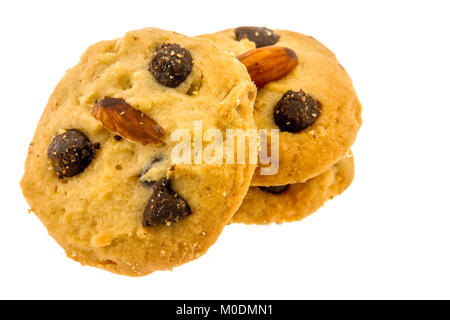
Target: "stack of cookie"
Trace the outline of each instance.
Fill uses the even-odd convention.
[[[317,210],[324,202],[346,190],[354,177],[353,157],[350,149],[361,123],[361,107],[348,75],[330,51],[314,39],[294,32],[252,27],[243,27],[194,38],[163,30],[150,28],[130,32],[120,39],[100,42],[88,48],[77,65],[66,73],[49,99],[30,145],[21,186],[31,209],[45,225],[49,233],[65,250],[69,257],[83,264],[130,276],[141,276],[157,270],[167,270],[200,257],[215,242],[227,223],[267,224],[299,220]],[[246,133],[248,140],[258,140],[258,129],[268,129],[267,141],[276,141],[273,132],[279,132],[277,171],[264,174],[265,162],[233,161],[239,157],[238,150],[229,151],[222,139],[229,131]],[[252,153],[249,146],[244,155]],[[276,154],[272,143],[271,155]]]

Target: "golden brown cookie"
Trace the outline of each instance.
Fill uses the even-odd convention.
[[[258,90],[254,111],[255,120],[258,127],[265,129],[280,129],[279,144],[279,172],[273,175],[261,175],[259,168],[256,169],[251,186],[272,186],[303,182],[321,173],[344,156],[354,142],[361,123],[361,106],[349,76],[332,52],[314,38],[291,31],[262,28],[247,27],[245,28],[230,29],[216,33],[202,36],[212,40],[221,48],[237,56],[256,48],[264,49],[264,46],[271,45],[290,48],[298,56],[298,64],[293,71],[279,80],[270,82]]]
[[[279,223],[297,221],[302,219],[318,210],[325,202],[342,193],[352,182],[354,175],[354,161],[353,156],[351,153],[329,169],[317,176],[303,183],[299,183],[285,186],[273,187],[251,187],[248,192],[241,206],[232,219],[232,223],[261,224]]]
[[[157,270],[167,270],[201,256],[215,241],[241,203],[248,189],[256,165],[244,164],[174,164],[170,154],[178,142],[170,138],[175,129],[188,129],[192,137],[193,121],[202,121],[203,130],[216,129],[223,133],[227,129],[257,129],[252,117],[255,89],[244,67],[230,55],[220,50],[208,40],[191,38],[171,32],[150,28],[127,33],[123,38],[100,42],[88,48],[77,65],[68,71],[51,96],[40,120],[29,149],[23,178],[21,184],[26,199],[49,233],[65,250],[69,257],[83,264],[101,268],[124,275],[141,276]]]

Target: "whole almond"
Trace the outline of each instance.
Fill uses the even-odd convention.
[[[164,134],[164,130],[152,119],[144,114],[144,113],[135,109],[123,100],[124,99],[106,97],[96,103],[92,112],[92,115],[102,123],[105,128],[112,132],[116,133],[125,138],[145,145],[149,143],[155,145],[159,145],[163,143],[160,139]]]
[[[252,50],[238,56],[237,59],[246,66],[248,73],[258,89],[263,87],[268,83],[282,78],[291,72],[298,64],[298,59],[296,53],[292,50],[285,47],[268,46]]]

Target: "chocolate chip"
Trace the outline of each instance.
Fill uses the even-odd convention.
[[[288,189],[290,185],[289,184],[287,185],[275,186],[263,187],[259,187],[262,191],[274,194],[280,194],[284,192]]]
[[[255,43],[257,48],[273,45],[279,40],[279,35],[272,30],[265,27],[240,27],[235,29],[236,39],[239,41],[245,38]]]
[[[95,150],[99,150],[101,148],[101,144],[98,142],[97,142],[93,144],[93,146]]]
[[[80,131],[75,129],[70,129],[63,133],[55,136],[52,141],[47,152],[48,157],[51,161],[56,174],[59,178],[68,177],[72,177],[82,172],[90,163],[94,156],[94,152],[93,148],[97,145],[98,148],[100,144],[92,144],[87,136]]]
[[[186,49],[177,44],[163,43],[160,48],[156,52],[151,61],[149,69],[159,83],[167,87],[174,88],[181,84],[188,76],[191,73],[193,64],[191,53]]]
[[[154,184],[153,189],[153,193],[144,211],[143,224],[144,227],[163,225],[170,225],[171,223],[178,222],[191,213],[191,211],[186,201],[173,191],[170,187],[170,180],[166,178],[163,178]]]
[[[123,138],[119,135],[114,135],[114,139],[117,141],[121,141]]]
[[[282,131],[294,132],[298,132],[312,125],[319,116],[321,108],[321,104],[302,90],[298,91],[293,91],[289,90],[282,97],[275,107],[273,113],[275,122]]]

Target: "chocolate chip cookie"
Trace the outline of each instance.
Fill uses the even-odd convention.
[[[260,167],[256,169],[251,186],[275,186],[303,182],[321,173],[344,156],[353,143],[361,124],[361,107],[350,78],[333,53],[314,38],[295,32],[256,27],[243,27],[201,36],[212,40],[221,48],[238,57],[248,68],[252,78],[258,87],[258,92],[254,110],[255,122],[260,129],[279,129],[279,172],[273,175],[261,175]],[[268,69],[272,67],[272,73],[267,75]],[[296,58],[298,63],[292,63]],[[275,51],[274,46],[279,48]]]
[[[188,37],[172,32],[149,28],[127,33],[123,38],[100,42],[88,48],[77,65],[68,71],[51,96],[40,120],[29,149],[21,185],[26,199],[49,233],[65,250],[69,257],[83,264],[101,268],[124,275],[141,276],[157,270],[167,270],[201,256],[215,241],[241,203],[248,189],[256,165],[246,164],[206,164],[174,163],[170,153],[178,142],[171,135],[178,129],[186,129],[191,134],[194,121],[202,121],[203,131],[214,129],[224,132],[228,129],[256,129],[253,118],[253,107],[256,90],[244,66],[230,55],[220,50],[209,40]]]
[[[302,219],[318,210],[325,202],[342,193],[351,184],[354,174],[354,162],[352,154],[350,153],[344,158],[327,170],[319,175],[303,183],[289,185],[266,187],[251,187],[248,192],[241,206],[237,212],[233,217],[232,222],[236,223],[255,224],[262,224],[279,223],[297,221]]]

